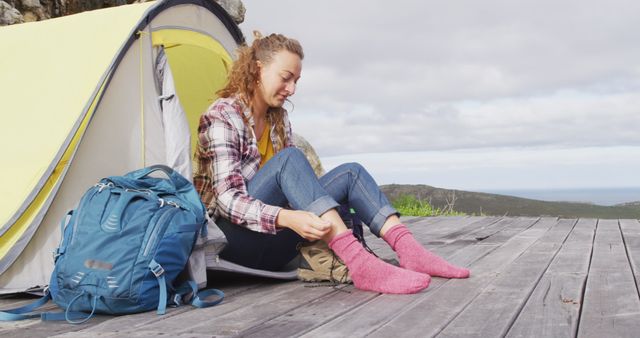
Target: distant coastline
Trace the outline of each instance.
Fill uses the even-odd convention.
[[[457,211],[472,215],[503,216],[525,216],[534,217],[547,216],[571,218],[632,219],[640,219],[640,199],[636,193],[640,192],[640,189],[564,189],[560,195],[560,189],[552,191],[532,190],[527,192],[523,189],[518,191],[512,190],[508,191],[502,190],[498,193],[479,192],[439,188],[426,185],[411,185],[391,184],[381,186],[382,190],[392,202],[403,196],[413,196],[419,201],[424,201],[438,209]],[[532,193],[532,191],[538,194],[547,192],[547,196],[525,197],[513,196],[517,193]],[[589,201],[589,203],[570,201],[556,201],[561,199]],[[595,203],[617,203],[614,205],[604,205]],[[549,198],[555,201],[546,201],[539,197]],[[626,193],[625,197],[621,197],[621,190]]]
[[[523,189],[477,190],[480,192],[504,195],[554,202],[569,202],[586,203],[605,206],[620,205],[618,204],[640,201],[640,187],[633,187],[629,188],[591,188],[569,189]]]

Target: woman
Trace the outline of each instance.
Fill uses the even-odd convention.
[[[451,265],[422,247],[398,218],[398,213],[389,203],[373,179],[362,166],[354,163],[346,164],[333,169],[318,180],[305,156],[292,145],[290,124],[283,103],[295,93],[296,85],[301,73],[301,64],[304,54],[298,41],[278,34],[272,34],[264,38],[255,32],[256,37],[252,45],[240,47],[238,59],[232,67],[227,86],[218,92],[219,98],[202,116],[200,122],[194,182],[210,214],[225,234],[229,243],[221,254],[224,259],[249,267],[277,271],[296,256],[298,244],[305,241],[323,240],[345,262],[355,286],[360,289],[386,293],[404,294],[417,292],[427,287],[431,276],[454,278],[466,278],[470,274],[468,270]],[[344,203],[353,208],[374,234],[383,238],[397,253],[401,268],[388,264],[366,251],[344,224],[336,208]]]

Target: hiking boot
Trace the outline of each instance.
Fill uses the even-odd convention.
[[[319,282],[328,281],[334,283],[342,283],[347,284],[352,283],[347,267],[323,241],[318,241],[300,247],[300,254],[301,258],[298,270],[298,279],[307,282]]]

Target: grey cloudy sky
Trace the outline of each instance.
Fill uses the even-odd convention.
[[[278,32],[301,40],[306,55],[291,117],[294,129],[312,143],[328,168],[344,160],[357,160],[368,166],[381,183],[420,183],[459,189],[640,186],[640,178],[634,174],[640,165],[640,2],[631,0],[585,1],[327,1],[243,0],[247,10],[245,22],[240,26],[249,40],[254,28],[266,33]],[[392,160],[402,161],[401,170],[389,166]]]

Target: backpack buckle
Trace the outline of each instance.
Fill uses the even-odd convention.
[[[103,191],[106,188],[113,188],[114,186],[115,185],[111,182],[105,183],[100,182],[94,185],[94,186],[99,188],[98,191],[99,193]]]
[[[171,201],[167,201],[166,203],[171,206],[175,207],[176,208],[181,208],[181,206],[175,202]]]
[[[151,271],[156,277],[160,277],[165,271],[161,265],[159,264],[154,260],[153,259],[149,265],[149,267]]]

